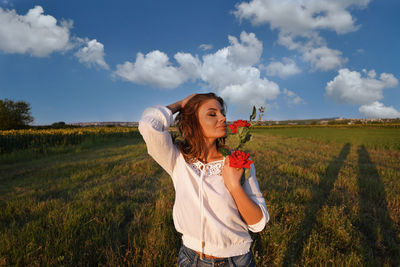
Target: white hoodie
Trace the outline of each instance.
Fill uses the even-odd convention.
[[[242,219],[234,200],[225,185],[221,174],[224,163],[224,159],[204,164],[199,161],[192,164],[188,164],[179,150],[173,143],[168,129],[173,120],[173,114],[169,108],[162,106],[155,106],[146,109],[139,124],[139,130],[146,143],[148,152],[161,167],[171,176],[175,190],[175,201],[173,209],[173,219],[176,230],[182,234],[183,245],[195,250],[217,257],[231,257],[245,254],[249,251],[252,241],[248,231],[259,232],[263,230],[269,218],[268,212],[256,178],[254,164],[251,164],[251,175],[242,186],[247,195],[262,209],[263,217],[257,224],[247,225]]]

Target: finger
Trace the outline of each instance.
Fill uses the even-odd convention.
[[[225,160],[224,165],[229,166],[229,156],[225,157]]]
[[[183,103],[182,102],[182,107],[184,107],[189,100],[193,98],[193,97],[197,95],[197,93],[193,93],[195,94],[192,94],[188,96],[182,101]]]

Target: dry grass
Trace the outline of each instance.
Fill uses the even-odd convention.
[[[9,159],[0,166],[0,266],[11,265],[60,265],[73,266],[88,265],[129,266],[174,266],[180,245],[180,236],[175,230],[172,222],[173,188],[169,176],[147,155],[145,145],[141,139],[132,137],[106,143],[94,144],[65,152],[39,156],[27,161]],[[344,266],[398,266],[400,262],[400,154],[396,147],[385,142],[376,141],[376,145],[370,140],[364,144],[360,138],[337,138],[333,140],[325,136],[318,138],[309,136],[300,131],[287,134],[272,133],[267,130],[256,130],[254,141],[247,146],[255,162],[259,183],[272,219],[260,234],[252,234],[254,241],[252,248],[258,266],[303,265]]]

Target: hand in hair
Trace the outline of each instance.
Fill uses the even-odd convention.
[[[194,93],[181,100],[167,106],[172,112],[173,114],[177,112],[184,107],[189,100],[196,95],[198,94],[196,93]]]

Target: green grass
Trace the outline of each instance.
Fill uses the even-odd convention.
[[[146,147],[141,138],[132,137],[76,146],[47,154],[3,155],[0,167],[0,266],[18,265],[75,266],[88,265],[127,266],[174,266],[180,245],[180,236],[174,229],[172,218],[172,209],[174,197],[172,182],[169,177],[146,153]],[[271,216],[270,221],[261,233],[252,234],[254,241],[252,248],[258,266],[303,265],[324,266],[398,266],[400,262],[400,152],[397,148],[395,132],[378,132],[374,138],[369,130],[357,129],[353,134],[334,129],[262,129],[253,132],[255,138],[246,148],[251,154],[256,166],[257,177]]]
[[[344,144],[349,142],[353,145],[363,145],[369,148],[381,149],[379,148],[400,150],[400,128],[391,128],[381,127],[377,128],[369,127],[361,128],[355,127],[348,127],[344,126],[342,127],[298,127],[276,128],[271,127],[269,128],[262,128],[254,129],[253,132],[265,133],[270,135],[290,137],[311,139],[318,142],[320,141],[338,143]]]

